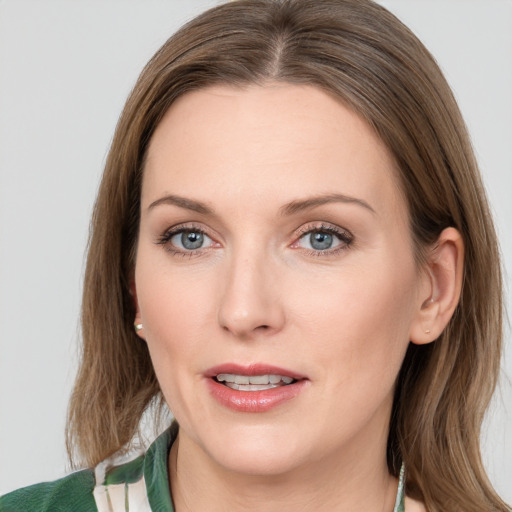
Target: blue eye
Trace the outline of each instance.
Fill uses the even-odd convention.
[[[170,234],[168,240],[171,245],[178,249],[185,251],[192,251],[206,247],[211,246],[214,241],[204,233],[198,230],[183,230]]]
[[[342,249],[349,246],[352,241],[352,236],[345,232],[339,232],[331,228],[321,227],[323,228],[310,229],[301,236],[296,243],[296,247],[300,247],[306,249],[318,252],[328,252],[337,249]]]
[[[317,232],[309,234],[309,243],[313,249],[318,250],[326,250],[332,248],[334,242],[335,242],[333,234],[322,232]]]

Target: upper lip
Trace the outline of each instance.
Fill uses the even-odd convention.
[[[210,368],[205,371],[205,377],[212,378],[220,374],[229,374],[250,376],[261,375],[279,375],[293,378],[295,380],[301,380],[306,378],[306,376],[292,370],[287,369],[264,363],[257,363],[246,365],[231,363],[224,363]]]

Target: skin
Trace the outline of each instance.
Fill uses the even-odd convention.
[[[203,510],[218,511],[393,511],[397,482],[387,471],[385,453],[394,384],[409,342],[426,343],[433,341],[447,324],[460,293],[462,243],[455,229],[445,230],[423,269],[415,262],[407,209],[399,188],[393,158],[367,123],[338,101],[315,87],[273,83],[243,88],[216,86],[183,95],[168,111],[152,137],[142,186],[140,231],[133,288],[137,307],[136,321],[144,325],[139,335],[146,341],[163,394],[181,427],[169,458],[172,496],[178,512]],[[205,370],[227,362],[240,364],[267,363],[299,372],[307,378],[303,391],[295,398],[265,413],[246,413],[229,410],[213,399],[206,386]],[[207,234],[203,246],[193,252],[180,245],[181,234],[169,235],[169,231],[185,228]],[[282,214],[287,204],[336,193],[351,199],[311,205]],[[338,231],[329,250],[314,250],[309,235],[327,228]],[[161,199],[171,195],[202,203],[210,212],[190,210],[190,203],[172,204]],[[421,505],[408,500],[407,511],[425,510]]]

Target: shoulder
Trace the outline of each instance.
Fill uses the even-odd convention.
[[[115,457],[105,461],[95,468],[95,474],[96,486],[94,490],[94,495],[98,510],[124,511],[132,508],[140,512],[155,510],[173,512],[173,507],[170,492],[168,469],[168,453],[174,438],[171,428],[158,437],[144,454],[128,462],[123,462]]]
[[[96,510],[95,501],[92,494],[95,484],[94,472],[90,470],[82,470],[55,481],[42,483],[19,489],[0,498],[0,512],[66,512],[70,511],[77,512],[91,512]]]
[[[131,461],[123,461],[124,457],[107,459],[93,469],[82,470],[55,481],[37,484],[14,491],[0,498],[0,512],[94,512],[98,510],[125,511],[128,507],[141,511],[160,510],[173,511],[172,502],[170,495],[167,458],[170,447],[176,436],[178,430],[172,427],[154,441],[147,451]]]

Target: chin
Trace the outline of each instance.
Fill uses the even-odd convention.
[[[301,465],[304,458],[304,446],[307,446],[286,429],[264,428],[245,428],[223,430],[220,435],[212,435],[211,430],[208,434],[208,441],[202,448],[215,463],[234,473],[259,476],[267,476],[284,474],[291,471]]]
[[[241,474],[264,477],[275,476],[287,474],[296,469],[301,465],[301,460],[298,459],[299,453],[295,450],[291,453],[287,451],[262,449],[258,453],[253,449],[243,451],[237,453],[219,454],[216,462],[221,465],[227,470],[237,474]]]

